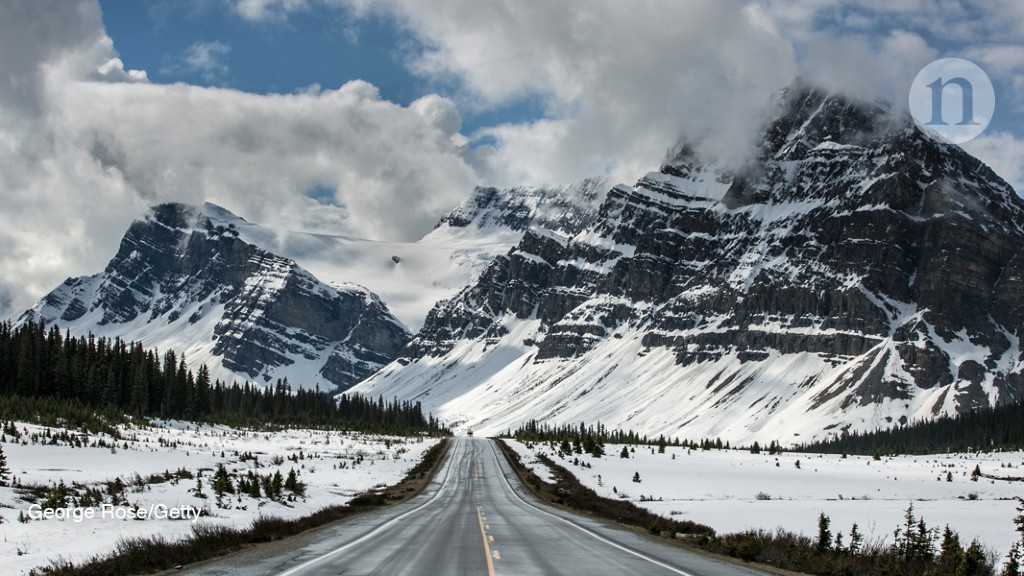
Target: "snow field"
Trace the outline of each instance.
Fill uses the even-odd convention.
[[[977,465],[983,474],[1001,477],[1024,477],[1024,452],[883,457],[876,462],[872,457],[792,453],[776,455],[753,454],[745,450],[692,450],[669,446],[662,455],[648,446],[631,447],[630,459],[620,459],[621,446],[606,445],[604,458],[573,454],[559,458],[557,448],[541,442],[531,445],[509,441],[528,463],[536,452],[543,452],[575,474],[581,482],[608,498],[626,498],[660,515],[691,520],[711,526],[720,533],[779,528],[816,538],[820,513],[830,516],[832,533],[843,532],[846,543],[854,521],[867,541],[892,543],[894,530],[902,523],[908,505],[913,504],[915,517],[924,519],[930,528],[943,529],[947,524],[958,533],[965,545],[975,538],[1004,559],[1011,545],[1020,538],[1013,526],[1018,497],[1024,496],[1024,483],[981,478],[971,481],[972,472]],[[590,465],[589,469],[572,463],[575,459]],[[639,473],[641,482],[633,482],[634,473]]]
[[[523,465],[530,469],[542,480],[549,483],[553,483],[556,479],[552,470],[536,457],[536,451],[530,448],[525,444],[516,441],[504,440],[506,444],[516,452],[519,456]]]
[[[170,421],[147,428],[119,426],[123,440],[114,440],[108,435],[90,435],[89,443],[101,440],[115,447],[79,447],[45,444],[46,427],[15,422],[22,436],[18,439],[5,436],[3,446],[13,478],[22,484],[51,486],[60,483],[98,488],[106,494],[106,483],[118,477],[128,486],[124,494],[130,506],[117,506],[121,516],[133,507],[197,507],[208,513],[196,522],[245,528],[258,516],[274,516],[289,519],[308,515],[326,506],[343,504],[359,493],[399,482],[437,440],[430,438],[391,437],[345,432],[293,429],[270,433]],[[93,519],[41,519],[19,522],[19,514],[30,515],[30,498],[14,487],[0,487],[0,556],[4,557],[4,574],[23,574],[58,557],[79,561],[113,549],[119,539],[158,534],[174,540],[191,533],[193,521],[152,518],[141,520],[118,518],[97,508]],[[292,468],[306,487],[304,496],[294,496],[286,489],[281,500],[226,494],[219,504],[213,488],[213,473],[222,463],[235,480],[249,471],[265,477],[279,471],[284,478]],[[148,476],[183,469],[202,478],[205,498],[195,495],[196,478],[146,483]],[[141,487],[133,480],[137,475],[143,479]],[[249,452],[256,459],[240,459]],[[62,430],[49,429],[53,435]]]

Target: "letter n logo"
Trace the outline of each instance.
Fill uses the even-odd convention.
[[[925,86],[931,90],[931,98],[932,112],[931,119],[925,124],[932,126],[944,126],[949,124],[943,118],[943,93],[947,86],[954,85],[960,89],[962,107],[961,112],[961,118],[957,125],[963,126],[979,124],[974,119],[974,96],[972,83],[964,77],[955,77],[945,81],[940,77]]]

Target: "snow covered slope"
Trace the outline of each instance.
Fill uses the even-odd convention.
[[[745,450],[692,450],[670,446],[661,454],[646,446],[635,446],[627,459],[619,458],[622,446],[606,445],[606,456],[598,459],[587,453],[558,456],[557,450],[541,443],[531,445],[508,441],[542,479],[547,468],[533,456],[542,452],[575,475],[582,483],[606,498],[626,499],[661,516],[694,521],[710,526],[720,533],[782,529],[816,538],[819,513],[830,517],[832,530],[848,538],[851,525],[856,522],[866,541],[893,544],[893,530],[902,523],[907,506],[913,504],[915,515],[932,527],[950,526],[966,544],[977,538],[1003,558],[1018,539],[1013,521],[1020,484],[1011,480],[971,480],[976,465],[985,474],[1003,478],[1019,476],[1024,452],[950,454],[927,456],[888,456],[877,462],[871,457],[804,453],[752,454]],[[635,473],[640,475],[641,483],[632,482]]]
[[[326,285],[291,260],[273,254],[239,237],[236,227],[221,210],[209,205],[201,209],[179,204],[155,206],[148,215],[131,226],[104,272],[88,277],[70,278],[19,319],[56,324],[77,334],[91,332],[99,336],[116,337],[182,353],[191,362],[207,363],[213,377],[228,381],[246,379],[263,383],[286,377],[293,385],[344,389],[368,375],[393,358],[411,335],[374,294],[355,284],[334,287]]]
[[[402,322],[414,332],[420,329],[428,312],[440,300],[452,297],[473,281],[496,256],[503,254],[518,243],[529,227],[543,227],[575,233],[594,221],[600,194],[605,190],[601,179],[586,179],[568,186],[554,187],[477,188],[462,204],[440,220],[435,229],[416,242],[383,242],[352,237],[272,230],[246,221],[222,209],[209,205],[204,209],[216,211],[219,219],[234,225],[241,238],[274,253],[294,260],[322,280],[331,284],[358,283],[379,296]]]
[[[215,379],[267,382],[286,377],[295,386],[345,389],[391,360],[411,336],[406,327],[419,328],[432,305],[468,286],[494,257],[516,244],[530,225],[553,226],[575,233],[596,218],[596,196],[604,187],[600,180],[587,180],[563,188],[479,188],[421,241],[409,243],[377,242],[358,238],[276,231],[253,224],[216,205],[206,204],[200,208],[174,204],[160,205],[130,227],[118,252],[101,274],[68,280],[18,319],[55,323],[77,334],[88,333],[143,342],[147,346],[184,352],[190,364],[208,363]]]
[[[557,422],[601,421],[608,426],[690,438],[719,437],[735,442],[764,441],[799,442],[846,430],[863,430],[1019,398],[1024,386],[1020,332],[1024,322],[1024,205],[1012,189],[986,166],[954,145],[937,141],[886,106],[830,94],[798,81],[780,95],[771,121],[764,126],[758,156],[745,166],[729,168],[704,160],[684,146],[661,170],[608,192],[595,224],[576,234],[529,231],[519,245],[490,264],[477,283],[432,310],[423,328],[396,360],[354,390],[421,401],[431,413],[491,433],[533,418]]]
[[[0,555],[5,576],[24,575],[55,560],[82,562],[97,555],[113,552],[121,540],[157,536],[173,542],[191,535],[193,526],[245,528],[258,518],[295,519],[315,513],[326,506],[342,505],[360,493],[399,482],[437,440],[432,438],[383,436],[349,432],[291,429],[264,432],[179,421],[155,421],[149,426],[118,425],[119,437],[70,431],[76,445],[61,437],[70,430],[14,422],[20,438],[5,435],[3,447],[14,475],[25,486],[54,486],[63,481],[77,495],[60,511],[78,510],[81,516],[66,518],[44,518],[34,506],[44,499],[23,488],[0,486]],[[299,496],[286,489],[280,498],[245,493],[217,498],[213,477],[218,466],[224,466],[234,487],[249,474],[269,477],[278,472],[285,478],[293,469],[306,490]],[[202,517],[177,519],[166,510],[203,511]],[[99,503],[84,504],[86,489],[101,494]],[[109,487],[119,480],[125,488],[119,497]],[[146,518],[128,516],[139,509],[152,514]],[[32,520],[24,523],[18,521],[19,514]]]

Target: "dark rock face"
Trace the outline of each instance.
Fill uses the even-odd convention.
[[[433,309],[423,329],[402,353],[404,363],[448,353],[460,340],[502,337],[501,318],[540,319],[532,362],[573,361],[614,337],[640,339],[645,349],[671,349],[679,368],[733,357],[738,363],[767,362],[779,355],[812,354],[834,369],[798,379],[776,378],[778,389],[817,389],[810,411],[841,398],[841,409],[932,398],[927,408],[932,414],[1018,399],[1024,391],[1024,357],[1019,342],[1024,324],[1024,203],[1002,179],[959,147],[934,140],[887,106],[843,97],[797,82],[780,95],[775,120],[766,125],[757,157],[745,166],[728,170],[700,160],[689,149],[632,187],[616,186],[607,193],[595,223],[568,234],[527,233],[518,246],[492,264],[476,284]],[[713,370],[696,387],[716,380]]]
[[[316,382],[303,381],[312,377],[327,387],[348,388],[394,358],[411,336],[375,295],[359,287],[335,288],[325,285],[290,260],[275,255],[241,239],[231,226],[206,216],[201,209],[179,204],[165,204],[154,207],[148,217],[133,223],[104,272],[92,277],[70,279],[22,317],[71,327],[75,331],[95,330],[107,334],[140,337],[148,345],[178,348],[176,343],[189,338],[214,342],[209,351],[229,371],[259,381],[289,375],[288,367],[301,362],[308,364],[302,373],[292,373],[292,385],[313,386]],[[161,326],[178,325],[169,341],[154,335]]]
[[[583,229],[595,220],[594,209],[604,186],[603,180],[591,177],[565,187],[548,188],[536,187],[517,187],[502,189],[491,187],[477,187],[471,197],[439,221],[438,226],[446,225],[454,227],[498,227],[516,231],[524,231],[532,227],[559,231],[571,234]]]

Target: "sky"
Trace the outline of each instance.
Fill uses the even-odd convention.
[[[923,66],[940,57],[967,57],[987,71],[996,89],[996,115],[984,134],[964,145],[1020,190],[1024,188],[1024,4],[1018,0],[866,0],[838,3],[821,0],[751,0],[510,2],[481,0],[0,0],[0,318],[15,316],[68,277],[101,271],[129,224],[158,202],[214,202],[249,220],[271,227],[390,240],[416,240],[478,185],[563,184],[593,175],[626,184],[655,168],[680,138],[696,144],[703,153],[729,161],[743,156],[773,94],[799,76],[830,89],[905,105],[910,83]]]

